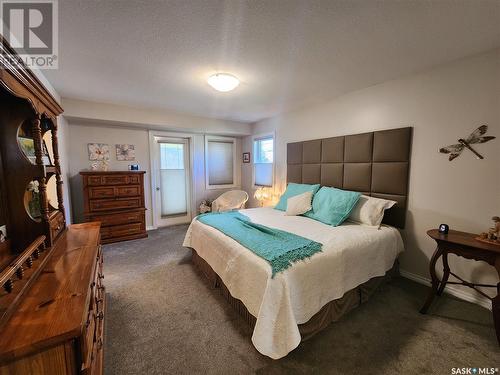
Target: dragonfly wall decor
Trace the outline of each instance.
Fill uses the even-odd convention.
[[[496,138],[495,136],[484,136],[488,129],[488,125],[482,125],[473,132],[465,139],[461,138],[457,140],[459,143],[440,148],[439,151],[440,153],[449,154],[449,162],[460,156],[465,147],[466,148],[476,155],[477,159],[484,159],[484,157],[474,149],[471,145],[473,144],[484,143]]]

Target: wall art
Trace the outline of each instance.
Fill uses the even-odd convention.
[[[93,161],[96,160],[109,160],[110,156],[109,144],[95,143],[88,143],[88,148],[89,160]]]

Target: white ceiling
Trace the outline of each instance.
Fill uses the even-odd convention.
[[[500,46],[500,0],[404,0],[400,1],[360,0],[254,0],[248,1],[226,0],[133,1],[129,0],[59,0],[60,51],[59,70],[44,73],[63,97],[74,98],[172,110],[205,116],[250,122],[332,98],[340,94],[406,75],[445,62]],[[224,71],[237,75],[243,82],[234,92],[217,94],[206,82],[206,78],[215,71]]]

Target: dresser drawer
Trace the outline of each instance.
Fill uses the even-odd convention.
[[[141,181],[141,176],[137,175],[129,175],[128,182],[130,184],[139,184]]]
[[[105,199],[97,200],[92,200],[89,202],[90,210],[94,212],[97,211],[101,211],[114,210],[136,208],[140,208],[142,205],[142,200],[140,196],[136,198],[123,198],[104,200]]]
[[[117,226],[105,227],[101,229],[101,234],[103,240],[110,238],[117,237],[121,237],[131,235],[138,234],[144,231],[144,227],[143,223],[132,223],[134,224],[129,224]]]
[[[139,184],[141,176],[135,175],[125,175],[104,174],[96,176],[89,176],[86,183],[90,186],[111,185],[120,185],[135,184]]]
[[[89,176],[87,180],[87,184],[90,186],[96,186],[101,185],[101,176]]]
[[[129,183],[129,179],[127,175],[101,175],[99,176],[92,176],[88,178],[88,185],[92,186],[103,185],[122,185],[127,184]]]
[[[87,221],[100,221],[103,228],[104,227],[114,225],[127,224],[137,222],[144,222],[144,210],[138,211],[124,212],[112,214],[107,214],[91,215],[87,217]]]
[[[91,370],[93,375],[98,375],[102,374],[103,360],[104,336],[104,328],[105,320],[104,316],[105,312],[105,296],[102,305],[102,310],[96,322],[96,336],[92,358],[92,365]]]
[[[139,185],[127,185],[123,186],[109,186],[89,187],[89,198],[94,199],[102,198],[125,197],[132,197],[141,195],[141,189]]]
[[[131,185],[127,186],[120,186],[115,188],[115,195],[119,197],[127,197],[140,196],[141,194],[141,189],[139,185]]]
[[[96,335],[96,325],[97,321],[96,316],[94,310],[90,310],[83,332],[82,341],[82,368],[86,368],[90,366],[92,359],[92,352],[94,349],[94,343]]]
[[[52,239],[56,239],[59,235],[65,228],[65,222],[64,215],[60,212],[58,211],[55,215],[50,217],[49,222],[50,230]]]
[[[90,187],[89,190],[89,198],[95,199],[96,198],[113,198],[115,195],[115,191],[114,187]]]

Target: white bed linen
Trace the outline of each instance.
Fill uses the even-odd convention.
[[[257,317],[256,325],[252,336],[252,343],[259,352],[274,359],[282,358],[299,345],[301,338],[297,325],[306,322],[326,304],[332,300],[340,298],[348,291],[376,276],[381,276],[390,269],[399,253],[404,249],[401,237],[397,229],[385,225],[378,229],[351,223],[346,223],[336,228],[302,216],[285,216],[284,212],[270,208],[239,210],[254,222],[293,233],[323,244],[322,251],[303,261],[296,262],[293,266],[271,278],[272,272],[269,263],[221,232],[194,219],[187,232],[183,246],[194,248],[222,279],[233,297],[241,300],[253,316]]]

